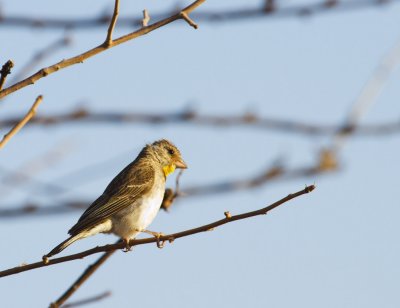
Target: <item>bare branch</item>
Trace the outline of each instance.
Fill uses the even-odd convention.
[[[2,68],[0,71],[0,91],[1,91],[8,75],[11,73],[11,69],[13,68],[14,64],[12,60],[8,60],[2,67]]]
[[[133,247],[140,245],[160,242],[172,242],[177,239],[195,234],[214,230],[216,227],[224,225],[231,222],[246,219],[252,217],[266,214],[277,207],[293,199],[302,195],[307,194],[314,190],[316,186],[312,185],[310,186],[306,186],[304,189],[289,195],[275,202],[268,206],[255,211],[248,212],[237,215],[224,215],[226,218],[192,229],[167,235],[163,235],[156,239],[154,237],[142,239],[135,239],[130,241],[129,245]],[[104,246],[100,246],[72,255],[51,259],[46,262],[42,261],[34,263],[19,266],[5,270],[0,272],[0,277],[4,277],[39,268],[83,258],[90,255],[102,252],[109,252],[125,248],[125,243],[119,241],[118,243]]]
[[[303,4],[289,5],[279,8],[277,0],[265,0],[263,5],[254,7],[250,7],[229,9],[224,9],[220,11],[203,11],[192,14],[192,17],[200,22],[220,23],[259,18],[265,19],[296,18],[304,18],[329,13],[347,12],[398,3],[400,0],[354,0],[350,1],[324,0]],[[0,19],[0,26],[27,28],[50,28],[73,29],[85,29],[102,27],[110,21],[102,16],[97,16],[78,19],[46,18],[42,18],[26,16],[17,16],[3,16]],[[119,18],[118,23],[119,27],[131,28],[133,26],[142,26],[143,17],[126,16]],[[152,14],[156,20],[165,18],[169,13],[159,13],[157,14]]]
[[[63,295],[54,302],[50,304],[50,308],[57,308],[59,307],[69,299],[79,288],[89,277],[91,277],[94,272],[115,252],[115,250],[113,251],[109,251],[105,253],[94,263],[87,268],[82,274],[71,286]],[[119,241],[115,242],[119,244]]]
[[[119,13],[119,0],[115,0],[115,4],[113,14],[110,23],[107,33],[107,36],[105,42],[106,46],[111,46],[113,42],[112,40],[112,36],[115,26]]]
[[[98,112],[80,108],[68,112],[51,115],[38,115],[30,121],[28,125],[41,125],[46,126],[68,124],[89,124],[106,123],[113,124],[118,123],[137,124],[182,124],[180,123],[206,126],[229,127],[247,127],[256,129],[276,131],[314,136],[315,135],[335,135],[339,131],[346,131],[351,130],[355,135],[364,136],[370,136],[385,135],[400,132],[400,120],[395,120],[392,122],[362,125],[357,127],[349,126],[349,124],[339,125],[316,123],[310,123],[293,120],[274,118],[261,118],[257,114],[246,112],[242,114],[232,115],[203,115],[194,110],[185,110],[168,113],[145,113],[120,111],[104,112]],[[19,117],[10,117],[0,121],[0,129],[14,125],[19,121]]]
[[[35,101],[34,103],[28,112],[21,121],[14,126],[3,138],[0,142],[0,149],[4,147],[15,134],[35,115],[37,107],[41,102],[43,97],[42,96],[38,96]]]
[[[102,44],[81,54],[68,59],[63,60],[50,66],[41,69],[36,73],[25,79],[11,86],[0,91],[0,99],[8,95],[25,87],[33,84],[37,81],[49,75],[67,67],[80,63],[104,51],[149,33],[155,30],[179,19],[182,19],[181,12],[185,12],[187,13],[194,8],[205,2],[205,0],[196,0],[195,2],[176,14],[161,20],[141,29],[120,37],[112,41],[112,45]]]
[[[335,156],[331,155],[331,151],[323,150],[320,154],[317,161],[314,165],[294,168],[287,168],[281,165],[274,165],[263,170],[258,174],[243,178],[232,179],[225,181],[203,185],[195,185],[181,190],[178,185],[178,192],[168,188],[166,189],[162,205],[162,209],[168,211],[177,197],[200,197],[237,191],[253,189],[273,182],[304,179],[333,172],[338,170],[339,166]],[[25,216],[36,216],[59,215],[70,213],[76,211],[81,211],[89,206],[91,202],[87,200],[74,200],[51,206],[40,206],[39,204],[29,203],[18,207],[14,206],[0,208],[0,219],[4,219],[19,218]],[[48,193],[54,193],[52,187],[44,186]],[[92,166],[95,170],[97,165]],[[58,186],[56,192],[60,191]]]

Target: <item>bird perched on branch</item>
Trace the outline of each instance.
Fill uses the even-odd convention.
[[[57,254],[76,241],[83,238],[100,233],[112,233],[120,237],[126,245],[126,250],[130,250],[129,240],[134,238],[139,232],[146,232],[158,238],[160,233],[145,230],[154,219],[160,208],[164,196],[166,177],[172,173],[177,168],[186,169],[187,167],[177,147],[167,140],[162,139],[144,147],[136,159],[122,170],[110,183],[100,197],[96,199],[82,215],[78,221],[69,231],[70,237],[61,243],[42,258],[46,262],[50,256]]]

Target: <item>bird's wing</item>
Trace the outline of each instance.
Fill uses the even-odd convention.
[[[151,165],[139,163],[129,165],[117,175],[107,187],[103,194],[97,199],[91,205],[82,215],[78,222],[69,230],[69,234],[74,235],[79,233],[84,230],[92,228],[111,216],[134,203],[137,199],[148,192],[153,186],[155,175],[155,171]]]

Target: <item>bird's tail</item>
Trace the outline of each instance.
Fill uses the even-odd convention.
[[[84,237],[84,236],[82,233],[78,233],[78,234],[72,236],[62,242],[54,248],[47,254],[43,256],[43,260],[47,259],[59,253],[73,243],[78,240]]]

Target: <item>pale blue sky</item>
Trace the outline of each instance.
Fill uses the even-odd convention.
[[[342,171],[330,175],[269,184],[253,190],[198,198],[180,199],[170,214],[160,213],[150,229],[169,233],[201,225],[223,217],[223,211],[230,210],[233,214],[257,209],[315,182],[317,191],[297,199],[265,216],[226,225],[212,232],[178,240],[161,250],[149,245],[139,247],[129,254],[118,252],[72,297],[72,301],[110,290],[113,296],[99,303],[95,307],[141,306],[146,307],[305,307],[309,308],[400,307],[400,298],[398,290],[400,272],[398,179],[400,150],[398,134],[384,137],[355,137],[341,153]],[[342,122],[351,105],[381,59],[400,38],[400,5],[394,4],[379,8],[370,8],[352,12],[323,14],[312,18],[262,19],[214,24],[200,23],[197,32],[181,21],[94,57],[83,64],[60,71],[6,98],[1,105],[1,118],[27,110],[37,95],[45,95],[39,113],[47,114],[70,110],[80,105],[99,111],[115,110],[159,112],[169,112],[192,106],[205,114],[236,114],[250,109],[263,116],[331,124]],[[207,127],[191,125],[84,125],[24,128],[1,152],[0,166],[14,169],[63,142],[71,143],[72,151],[57,164],[37,175],[38,179],[71,188],[68,194],[53,199],[24,185],[23,190],[14,190],[2,198],[2,206],[7,207],[29,201],[52,205],[60,201],[78,198],[95,199],[117,172],[133,159],[144,144],[159,138],[169,138],[179,147],[190,167],[180,180],[183,187],[254,175],[282,155],[289,166],[300,166],[314,162],[320,148],[331,141],[329,137],[312,137],[252,129]],[[26,262],[34,262],[64,238],[81,213],[42,218],[0,220],[0,237],[3,249],[0,261],[2,269]],[[0,279],[1,301],[4,307],[43,307],[60,296],[97,256]],[[11,57],[15,63],[15,73],[37,51],[62,35],[62,30],[4,28],[0,24],[1,64]],[[111,1],[71,1],[67,2],[4,0],[1,5],[5,14],[67,17],[93,15],[113,6]],[[384,91],[362,123],[393,121],[399,119],[400,71],[396,70],[386,85]],[[100,43],[105,38],[105,29],[71,31],[74,44],[49,58],[38,68],[82,52]],[[121,15],[140,14],[143,8],[149,8],[150,13],[173,6],[173,1],[121,1]],[[77,243],[64,252],[68,254],[115,241],[113,236],[100,235]],[[63,180],[63,176],[88,165],[105,161],[117,157],[92,171],[95,179],[87,183],[80,178]],[[207,1],[201,9],[251,5],[259,1]],[[126,33],[128,29],[117,29],[116,35]],[[285,1],[288,6],[297,2]]]

